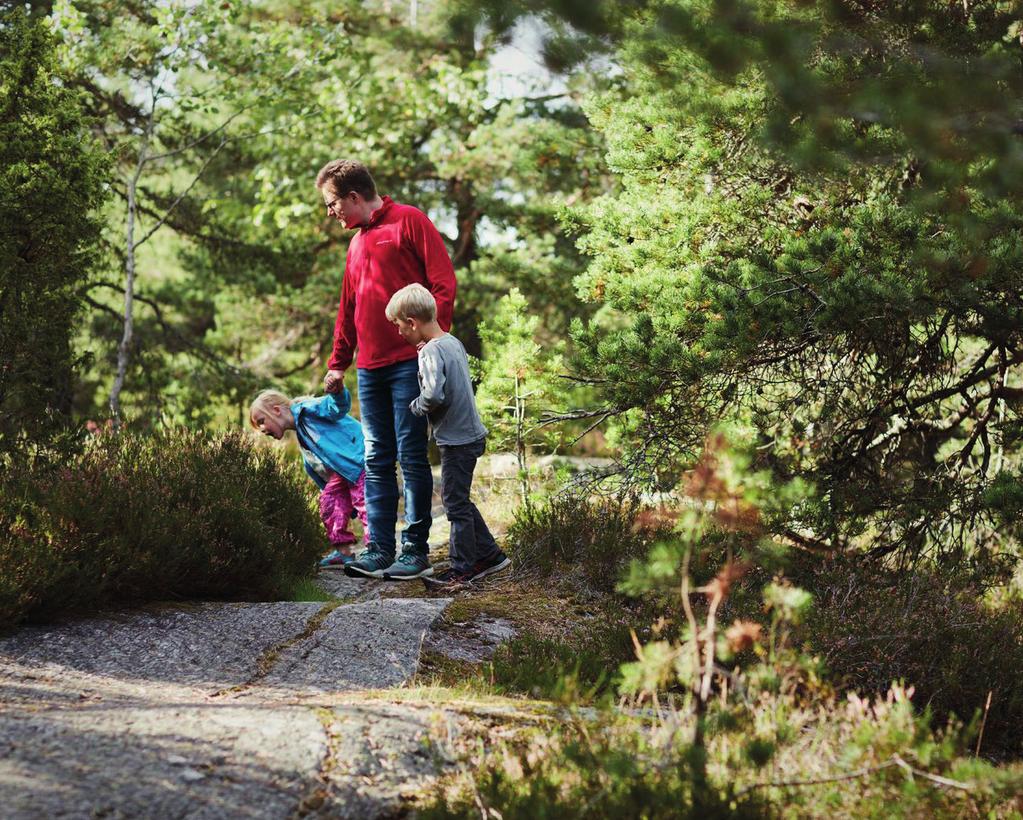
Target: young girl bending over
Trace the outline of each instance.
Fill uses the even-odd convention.
[[[322,491],[319,500],[320,512],[333,550],[321,560],[320,567],[342,567],[354,560],[353,546],[357,540],[349,527],[350,519],[357,515],[363,526],[364,540],[368,543],[370,539],[364,499],[364,442],[361,425],[347,414],[351,406],[351,394],[344,387],[342,393],[292,399],[275,390],[264,390],[253,401],[250,408],[250,422],[253,428],[280,441],[289,429],[296,433],[307,473]]]

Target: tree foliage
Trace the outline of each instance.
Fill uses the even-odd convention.
[[[85,343],[98,355],[79,397],[82,413],[101,413],[124,341],[121,301],[127,273],[125,215],[131,211],[130,182],[141,167],[136,189],[138,260],[136,312],[125,377],[127,411],[151,423],[165,417],[191,424],[234,423],[228,412],[245,404],[255,387],[273,383],[304,393],[319,381],[331,337],[345,249],[350,236],[323,213],[313,182],[317,168],[335,156],[356,156],[371,166],[381,191],[428,211],[445,236],[460,278],[456,330],[471,352],[479,353],[478,323],[509,288],[518,284],[542,317],[546,338],[564,334],[570,317],[587,313],[568,285],[580,267],[578,250],[558,219],[561,209],[606,189],[597,136],[578,107],[579,91],[595,82],[584,77],[555,91],[523,81],[505,91],[491,63],[500,39],[445,32],[439,23],[447,4],[432,6],[415,20],[386,3],[302,3],[274,0],[251,4],[111,3],[106,0],[65,0],[54,11],[76,83],[87,92],[103,138],[118,162],[119,213],[110,213],[107,239],[117,265],[86,287],[92,315]],[[149,122],[155,126],[147,148],[140,154]]]
[[[753,0],[659,0],[624,4],[553,4],[563,33],[547,45],[552,58],[609,53],[628,79],[630,92],[593,98],[588,112],[609,143],[608,163],[621,180],[621,190],[575,214],[591,264],[577,282],[580,295],[602,306],[600,320],[577,328],[583,373],[604,384],[604,412],[644,411],[634,436],[633,467],[669,482],[694,457],[709,425],[721,418],[740,419],[777,476],[809,478],[818,489],[814,501],[796,509],[783,532],[800,545],[821,549],[863,548],[912,556],[933,548],[952,558],[975,542],[994,555],[1004,543],[997,521],[1018,494],[1020,369],[1023,358],[1020,94],[1022,86],[1019,9],[1009,2],[869,4],[855,0],[798,4]],[[538,6],[482,7],[497,26]]]
[[[12,455],[54,446],[70,425],[72,385],[77,356],[71,344],[80,305],[74,289],[90,274],[101,226],[97,211],[105,197],[106,160],[88,134],[79,95],[67,88],[56,62],[54,41],[44,22],[29,18],[23,9],[15,7],[0,14],[0,466]]]
[[[130,411],[157,416],[199,364],[196,387],[208,395],[213,372],[229,383],[244,381],[245,368],[217,351],[204,337],[216,325],[216,296],[224,286],[240,285],[244,293],[261,292],[270,283],[296,278],[312,258],[299,237],[261,229],[251,215],[255,204],[243,195],[252,170],[250,158],[274,150],[266,141],[316,110],[308,95],[309,86],[328,74],[324,64],[338,54],[347,39],[338,24],[316,19],[300,29],[239,5],[211,2],[122,4],[96,0],[57,3],[52,20],[63,37],[63,55],[74,83],[85,92],[101,140],[114,160],[118,208],[110,212],[106,236],[112,262],[108,273],[89,282],[84,295],[95,312],[91,330],[99,351],[95,389],[110,393],[111,413],[119,417],[122,390],[129,385]],[[135,324],[135,298],[145,315]]]

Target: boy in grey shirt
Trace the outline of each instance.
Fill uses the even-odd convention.
[[[486,431],[476,408],[465,349],[457,339],[442,330],[436,320],[436,303],[432,294],[423,285],[413,284],[396,291],[386,308],[387,319],[394,323],[403,339],[418,348],[420,395],[410,403],[411,413],[428,416],[441,456],[441,491],[443,504],[451,526],[449,569],[431,578],[432,570],[424,558],[425,566],[414,566],[404,555],[383,573],[386,580],[405,580],[420,577],[431,587],[455,589],[510,566],[510,561],[498,546],[475,504],[469,498],[475,464],[485,449]]]

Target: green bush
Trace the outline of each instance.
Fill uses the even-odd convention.
[[[490,663],[494,692],[506,694],[525,694],[532,697],[564,701],[588,702],[598,696],[613,693],[619,665],[636,657],[626,617],[609,618],[599,626],[564,637],[544,637],[525,634],[499,647]]]
[[[676,735],[667,742],[650,730],[649,724],[627,719],[610,719],[602,713],[593,720],[574,715],[562,723],[524,732],[515,742],[507,743],[488,753],[481,751],[474,761],[476,769],[468,771],[469,786],[439,791],[429,805],[418,812],[420,819],[499,817],[509,820],[553,820],[557,818],[646,818],[667,820],[729,818],[762,818],[772,815],[758,793],[734,801],[728,793],[701,796],[694,794],[692,749]]]
[[[708,450],[689,485],[692,501],[678,516],[676,535],[653,546],[645,562],[635,561],[620,588],[642,598],[673,586],[680,629],[671,631],[660,618],[644,639],[635,636],[635,659],[618,667],[619,708],[563,710],[503,735],[499,744],[479,745],[468,766],[442,786],[420,817],[577,818],[602,817],[672,818],[755,817],[1018,817],[1023,767],[993,765],[974,756],[975,726],[952,720],[937,726],[932,710],[919,707],[910,684],[884,685],[877,697],[838,696],[803,637],[823,620],[811,593],[776,575],[768,583],[750,564],[761,554],[774,563],[778,556],[759,525],[799,487],[774,487],[764,474],[749,473],[749,459],[718,441]],[[752,581],[738,608],[747,611],[755,587],[765,619],[737,618],[729,605],[733,593]],[[564,659],[557,646],[534,642],[519,647],[521,654],[544,655],[552,668]],[[894,629],[894,611],[880,607],[873,628],[856,624],[865,635]],[[583,526],[593,518],[566,508],[554,523]],[[853,593],[835,588],[835,598],[822,604],[832,613]],[[545,556],[572,542],[568,531],[557,533]],[[921,619],[941,612],[923,599]],[[716,575],[708,574],[711,555],[722,558]],[[923,634],[923,622],[911,624],[911,636]],[[987,637],[1006,639],[1010,633],[1000,628]],[[608,543],[607,537],[583,542],[583,546]],[[689,570],[699,562],[701,581]]]
[[[759,695],[731,721],[737,707],[710,706],[716,727],[705,751],[691,745],[692,726],[675,712],[640,716],[588,710],[559,715],[558,721],[521,729],[516,736],[489,746],[479,745],[460,777],[441,786],[417,815],[422,819],[495,817],[514,820],[554,818],[766,818],[848,817],[905,818],[956,817],[1018,817],[1018,796],[1023,785],[1023,769],[1018,765],[997,767],[972,757],[957,726],[933,731],[928,716],[916,714],[904,690],[896,689],[875,700],[853,698],[844,703],[821,700],[800,707],[791,697]],[[703,789],[698,787],[705,762],[710,780]]]
[[[837,683],[862,692],[884,692],[893,681],[902,680],[915,688],[914,702],[928,706],[941,721],[953,714],[969,722],[985,705],[989,691],[993,694],[985,726],[982,746],[989,752],[1023,752],[1023,692],[1019,685],[1019,672],[1023,667],[1023,615],[1016,606],[993,610],[978,600],[979,591],[962,578],[922,569],[897,573],[851,561],[834,560],[801,571],[800,582],[815,594],[815,616],[806,623],[807,634]]]
[[[127,434],[95,436],[70,466],[43,472],[13,471],[4,477],[0,505],[0,624],[49,617],[61,612],[154,600],[224,598],[256,600],[276,597],[313,569],[323,541],[300,474],[269,449],[256,447],[241,432],[218,436],[179,430],[148,436]]]
[[[631,559],[645,557],[650,545],[664,533],[655,521],[648,526],[643,524],[640,504],[631,497],[590,499],[564,493],[543,504],[520,507],[508,534],[508,546],[521,572],[576,582],[595,592],[612,593]]]

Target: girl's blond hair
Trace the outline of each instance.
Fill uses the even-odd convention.
[[[258,425],[255,423],[254,418],[256,412],[261,410],[267,412],[272,408],[276,406],[282,406],[289,407],[292,402],[291,399],[279,391],[272,389],[267,389],[260,392],[253,400],[250,406],[249,413],[249,420],[250,424],[254,429],[258,429]]]

